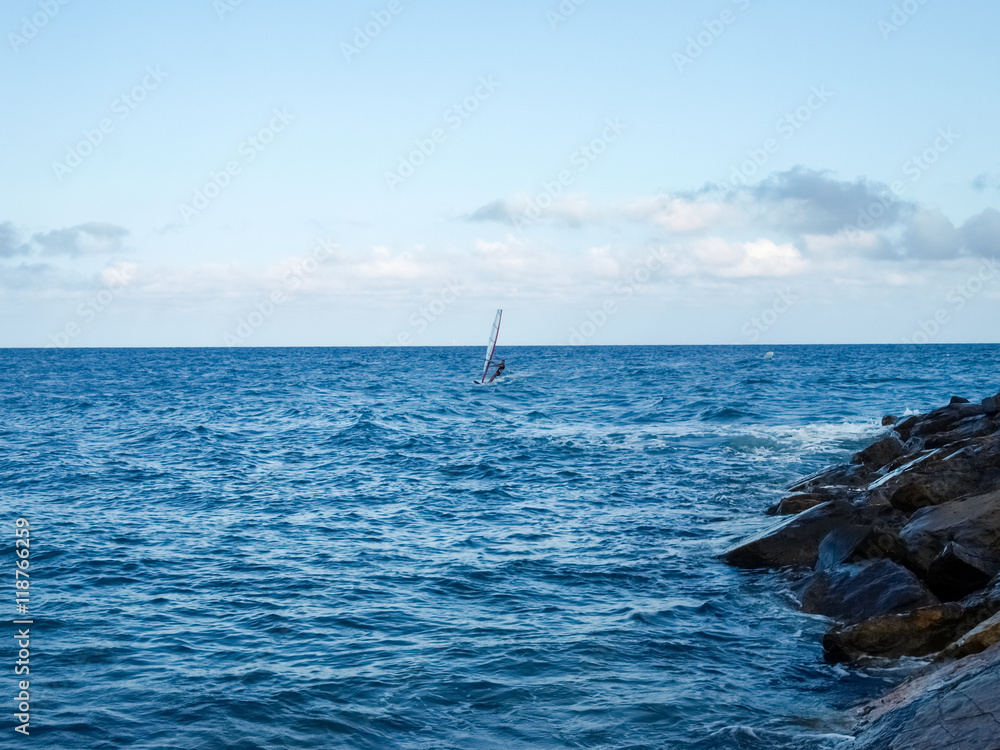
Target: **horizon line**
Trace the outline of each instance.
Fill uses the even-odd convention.
[[[749,343],[653,344],[505,344],[503,348],[529,349],[534,348],[685,348],[744,348],[767,349],[771,348],[868,346],[875,347],[949,347],[972,346],[1000,346],[1000,341],[994,342],[929,342],[925,343],[897,342],[799,343],[765,344]],[[158,345],[142,346],[137,345],[51,346],[0,346],[0,351],[77,351],[100,350],[167,350],[174,349],[229,350],[310,349],[438,349],[482,348],[482,344],[399,345],[393,344],[359,345],[285,345],[251,346]]]

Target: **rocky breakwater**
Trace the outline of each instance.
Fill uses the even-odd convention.
[[[830,617],[834,624],[823,640],[825,658],[831,662],[923,657],[928,664],[915,676],[883,699],[859,709],[855,750],[1000,748],[1000,394],[976,404],[955,396],[949,405],[921,415],[883,418],[885,434],[846,465],[834,467],[799,481],[769,513],[785,518],[724,554],[725,562],[743,568],[793,568],[801,610]]]

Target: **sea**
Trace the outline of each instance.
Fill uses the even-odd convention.
[[[825,665],[820,642],[829,622],[797,611],[788,573],[736,570],[721,563],[719,553],[775,521],[763,514],[795,479],[848,458],[880,433],[882,415],[927,411],[958,395],[977,400],[1000,390],[1000,346],[898,346],[751,347],[505,347],[506,373],[490,386],[477,386],[482,348],[0,349],[0,491],[6,624],[0,635],[0,747],[64,750],[119,748],[234,750],[309,748],[437,750],[457,749],[658,748],[829,749],[851,747],[848,709],[887,690],[911,668],[905,663],[858,667]],[[27,578],[15,572],[17,519],[30,531]],[[17,633],[30,630],[30,674],[16,677]],[[15,715],[27,706],[27,729]]]

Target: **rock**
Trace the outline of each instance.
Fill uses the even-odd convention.
[[[957,601],[985,587],[1000,571],[1000,558],[972,551],[957,542],[949,542],[944,549],[929,565],[925,580],[931,590],[943,601]]]
[[[860,546],[868,537],[870,533],[869,527],[865,525],[851,525],[837,529],[828,534],[819,545],[816,570],[829,570],[837,567],[852,557]]]
[[[906,512],[913,512],[931,506],[940,505],[966,496],[985,493],[996,488],[1000,482],[1000,472],[978,475],[973,475],[961,470],[949,470],[933,467],[929,470],[915,471],[904,475],[886,492],[889,502],[893,507]]]
[[[902,421],[897,423],[894,428],[897,433],[904,442],[908,441],[911,435],[912,430],[919,420],[917,416],[914,415],[907,418]]]
[[[979,404],[953,404],[929,412],[918,419],[911,432],[911,436],[923,437],[950,430],[957,423],[969,417],[979,416],[984,413],[984,407]]]
[[[817,572],[800,590],[802,610],[807,613],[818,614],[849,623],[855,623],[875,617],[938,604],[938,600],[933,595],[914,574],[897,563],[885,559],[842,566],[833,570]]]
[[[889,500],[891,506],[906,512],[972,495],[983,494],[1000,489],[1000,435],[994,434],[989,436],[927,451],[916,457],[901,459],[903,464],[870,485]]]
[[[792,493],[820,493],[842,495],[848,490],[865,488],[875,476],[874,471],[869,467],[861,465],[840,465],[823,470],[807,477],[789,488]]]
[[[768,515],[794,515],[829,500],[830,496],[814,493],[807,493],[789,496],[782,499],[776,505],[772,506],[766,511]]]
[[[951,430],[928,437],[922,440],[923,446],[927,448],[938,448],[958,444],[953,447],[958,448],[966,441],[991,434],[996,431],[997,427],[987,415],[983,414],[961,420],[955,424]]]
[[[1000,562],[1000,491],[976,496],[922,509],[913,514],[910,521],[899,534],[906,548],[907,559],[915,569],[927,573],[935,559],[942,555],[949,543],[956,542],[970,555]]]
[[[990,415],[995,414],[1000,410],[1000,395],[983,399],[981,405],[985,413]]]
[[[833,663],[857,660],[866,656],[893,658],[904,656],[920,657],[939,652],[938,659],[944,658],[946,647],[955,643],[979,625],[1000,612],[1000,576],[986,588],[958,602],[951,602],[919,608],[905,613],[876,617],[853,624],[837,626],[825,635],[823,641],[826,660]]]
[[[858,464],[876,469],[883,467],[906,454],[906,447],[896,434],[890,434],[863,450],[855,454],[852,459],[852,464]]]
[[[855,624],[835,627],[823,637],[824,658],[831,663],[854,661],[863,656],[878,656],[888,658],[898,658],[902,656],[925,656],[940,651],[976,624],[975,615],[962,605],[956,602],[918,608],[906,613],[887,615],[867,619]]]
[[[895,425],[897,421],[897,417],[891,415],[887,415],[882,418],[881,423],[882,426],[890,426]]]
[[[773,568],[789,566],[815,566],[819,555],[819,546],[829,533],[837,529],[863,523],[862,513],[850,503],[842,500],[833,500],[816,506],[766,529],[747,541],[724,553],[723,558],[728,564],[743,568]]]
[[[849,556],[843,560],[848,563],[861,562],[865,560],[887,558],[902,564],[905,559],[906,548],[898,536],[899,531],[906,521],[891,517],[887,517],[874,522],[865,538],[858,544]]]
[[[1000,745],[1000,720],[993,714],[1000,701],[1000,646],[994,646],[984,652],[940,667],[905,683],[887,696],[866,706],[859,712],[862,719],[852,750],[996,750]]]
[[[969,655],[980,653],[1000,641],[1000,611],[974,628],[945,649],[940,656],[944,658],[962,658]]]
[[[952,396],[950,400],[949,404],[953,405],[954,404],[966,404],[970,403],[969,399],[957,396]]]
[[[961,603],[968,608],[975,608],[981,612],[980,620],[990,616],[1000,610],[1000,576],[997,576],[987,587],[970,595]]]

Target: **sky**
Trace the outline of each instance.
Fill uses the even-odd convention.
[[[582,0],[505,2],[184,0],[164,3],[10,0],[0,12],[0,92],[8,103],[0,125],[0,347],[185,346],[349,346],[485,344],[496,308],[505,309],[501,344],[787,344],[999,342],[1000,296],[1000,97],[996,96],[1000,7],[995,2],[724,0],[676,2]]]

